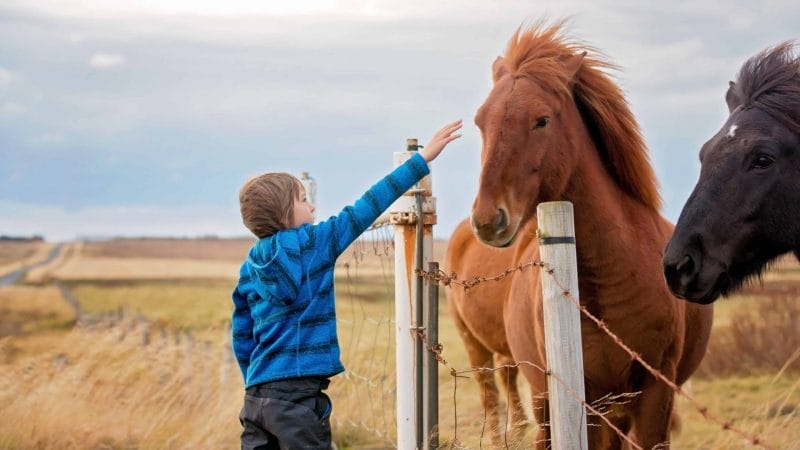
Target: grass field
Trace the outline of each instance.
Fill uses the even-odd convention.
[[[0,241],[0,266],[26,259],[35,253],[38,247],[42,246],[43,242],[13,241]]]
[[[123,309],[123,317],[72,328],[78,317],[51,284],[0,287],[0,350],[0,448],[236,448],[238,444],[238,411],[242,404],[241,377],[229,351],[227,328],[234,277],[223,266],[238,263],[228,256],[208,263],[220,263],[216,276],[135,279],[129,273],[105,271],[97,266],[95,277],[66,278],[65,284],[87,317],[116,316]],[[800,449],[800,367],[789,358],[800,333],[793,315],[800,311],[798,296],[772,294],[756,288],[739,297],[720,302],[709,357],[691,384],[692,395],[712,413],[763,439],[774,448]],[[334,436],[339,448],[387,448],[394,439],[394,391],[393,258],[390,246],[366,240],[343,256],[337,269],[337,312],[343,359],[348,371],[334,378],[330,391],[334,402]],[[476,383],[471,379],[454,379],[444,367],[439,370],[442,443],[457,441],[467,449],[490,446]],[[240,241],[227,242],[237,250],[219,250],[220,241],[209,241],[208,251],[203,251],[203,241],[146,241],[147,251],[124,239],[123,245],[86,246],[68,259],[113,258],[123,264],[160,259],[180,265],[195,253],[229,255],[244,250]],[[744,440],[704,419],[685,399],[678,399],[684,430],[673,438],[673,449],[750,448]],[[446,309],[442,292],[440,335],[447,363],[459,370],[468,368],[464,349]],[[770,273],[766,287],[788,281],[797,268],[789,262]],[[532,428],[522,440],[509,442],[509,448],[530,448],[533,436]],[[759,343],[743,348],[742,333]],[[784,308],[787,312],[769,316],[774,308]],[[779,326],[765,326],[767,318]],[[440,255],[444,246],[438,244],[435,252]],[[150,267],[134,273],[152,273]],[[761,357],[767,354],[779,355],[773,359]],[[780,339],[779,345],[764,339]]]
[[[31,264],[45,259],[49,251],[54,245],[52,244],[40,241],[0,241],[0,276],[16,270],[25,265]]]

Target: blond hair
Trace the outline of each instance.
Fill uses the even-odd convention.
[[[239,197],[241,214],[244,225],[259,239],[270,236],[281,230],[290,228],[293,211],[294,202],[302,188],[300,181],[289,173],[267,173],[250,179],[240,188]]]

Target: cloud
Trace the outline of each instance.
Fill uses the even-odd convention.
[[[237,205],[216,206],[204,205],[189,205],[177,207],[169,207],[157,205],[141,205],[81,208],[72,210],[54,206],[48,206],[0,200],[0,209],[8,213],[0,217],[0,229],[4,234],[17,235],[43,235],[50,241],[70,240],[77,237],[100,238],[119,236],[166,236],[185,237],[211,235],[222,237],[244,236],[248,233],[239,220]]]
[[[14,102],[4,102],[0,104],[0,119],[12,119],[18,117],[23,114],[27,111],[26,107],[18,103]]]
[[[96,53],[91,57],[89,61],[89,65],[95,69],[104,70],[110,69],[121,66],[125,64],[126,60],[123,56],[118,54],[100,53]]]
[[[0,90],[4,89],[12,83],[17,77],[14,73],[0,66]]]
[[[45,132],[31,139],[29,143],[36,145],[56,145],[61,144],[65,142],[65,135],[61,132]]]
[[[597,47],[623,70],[614,74],[626,92],[651,147],[672,219],[696,178],[697,150],[724,118],[723,92],[745,58],[768,45],[795,35],[800,1],[775,2],[772,9],[726,0],[670,3],[659,9],[627,0],[540,0],[533,9],[529,1],[452,0],[309,0],[289,3],[199,0],[116,2],[89,0],[0,0],[0,13],[9,25],[0,28],[0,54],[9,55],[0,71],[0,119],[21,116],[26,120],[0,121],[0,173],[2,198],[32,204],[17,211],[20,218],[35,214],[34,203],[68,208],[38,222],[57,225],[61,219],[72,227],[66,235],[103,231],[103,216],[128,215],[131,223],[108,224],[107,229],[160,233],[155,215],[108,209],[95,213],[90,207],[132,204],[236,204],[232,194],[246,175],[266,170],[309,171],[320,181],[320,212],[334,213],[388,167],[385,156],[411,136],[425,140],[442,121],[461,116],[467,123],[464,137],[438,164],[436,195],[442,199],[436,233],[447,232],[468,212],[477,184],[480,137],[469,121],[490,88],[490,65],[519,25],[546,16],[555,20],[573,14],[568,34]],[[3,184],[4,171],[14,167],[13,159],[25,176],[17,185]],[[21,182],[46,172],[47,189]],[[189,214],[199,224],[205,223],[201,214]],[[180,226],[192,229],[191,219]]]

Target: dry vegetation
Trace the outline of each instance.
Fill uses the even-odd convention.
[[[211,346],[168,335],[163,339],[155,339],[147,346],[142,345],[145,328],[133,320],[112,327],[78,328],[54,341],[52,347],[39,353],[21,356],[12,364],[0,369],[0,416],[0,448],[62,449],[201,448],[214,449],[235,448],[238,424],[236,403],[241,395],[238,370],[234,364],[226,363],[222,344]]]
[[[35,253],[36,249],[45,244],[41,242],[15,241],[0,241],[0,266],[6,265],[6,264],[23,260]]]
[[[107,274],[100,265],[85,278],[66,282],[88,317],[123,309],[128,312],[121,322],[70,327],[76,316],[51,285],[0,287],[0,313],[3,319],[0,337],[0,448],[237,448],[239,426],[237,416],[241,403],[241,377],[230,353],[226,327],[230,310],[229,295],[236,279],[221,268],[217,279],[135,279],[124,273]],[[709,356],[690,387],[695,398],[713,413],[760,437],[774,448],[800,448],[800,368],[797,364],[798,317],[800,294],[753,293],[720,302]],[[334,401],[334,437],[339,448],[386,448],[394,441],[394,393],[393,256],[391,246],[366,240],[344,254],[337,269],[337,305],[341,349],[347,372],[334,378],[330,391]],[[488,447],[489,440],[474,380],[452,377],[443,366],[439,370],[442,443],[456,441],[468,448]],[[740,438],[707,421],[685,400],[677,401],[683,418],[683,432],[674,438],[674,449],[750,448]],[[442,299],[440,333],[446,360],[457,369],[468,368],[465,352]],[[153,258],[160,253],[154,248],[139,252],[126,241],[104,243],[104,256],[87,244],[82,253],[94,258]],[[787,265],[773,272],[763,291],[781,279],[779,272],[794,274],[795,266]],[[530,432],[521,440],[510,440],[509,448],[529,448],[534,434]],[[187,255],[169,251],[171,264],[183,266]],[[178,246],[203,250],[179,240]],[[444,246],[438,242],[435,251],[440,256]],[[219,264],[237,263],[231,259]]]
[[[25,241],[0,241],[0,276],[19,269],[23,266],[32,264],[44,260],[47,256],[48,252],[52,249],[53,244],[40,241],[31,242]]]
[[[716,328],[706,356],[696,376],[707,378],[725,376],[771,374],[787,371],[800,374],[800,294],[780,294],[761,296],[744,300],[750,304],[731,313],[728,324]]]
[[[91,257],[116,258],[164,258],[187,259],[217,260],[241,262],[254,242],[251,238],[229,239],[161,239],[157,238],[135,239],[120,238],[107,241],[85,243],[84,255]]]

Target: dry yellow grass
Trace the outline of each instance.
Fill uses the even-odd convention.
[[[748,377],[730,377],[710,379],[695,379],[692,383],[694,395],[699,402],[707,407],[710,413],[724,420],[729,420],[732,425],[751,436],[756,436],[769,448],[791,450],[800,449],[800,379],[796,373],[785,373]],[[674,447],[680,449],[699,449],[740,450],[758,448],[734,433],[722,430],[722,426],[706,419],[684,398],[678,398],[677,407],[681,413],[684,429],[677,437],[673,437],[675,443]]]
[[[35,252],[36,248],[42,245],[44,243],[40,241],[31,242],[29,241],[0,241],[0,267],[1,267],[9,263],[20,261],[28,257]]]
[[[25,266],[37,263],[46,259],[50,250],[54,247],[54,244],[40,241],[36,242],[0,242],[0,275],[4,275],[17,270]]]
[[[149,346],[142,346],[144,328],[134,322],[126,322],[112,328],[77,329],[56,341],[48,351],[22,358],[12,365],[0,367],[0,448],[31,449],[141,448],[156,449],[202,448],[207,449],[235,448],[238,429],[237,412],[242,392],[237,382],[238,370],[226,357],[222,345],[210,346],[186,340],[176,344],[173,338],[153,340]]]
[[[150,329],[149,345],[143,346],[145,326],[130,319],[118,325],[76,330],[53,338],[35,354],[21,355],[11,363],[0,365],[0,448],[236,448],[239,426],[236,417],[241,404],[241,377],[229,351],[227,333],[219,328],[199,333],[191,343],[182,333],[177,344],[173,332],[162,335]],[[334,402],[334,437],[340,448],[384,448],[394,443],[394,369],[392,309],[390,302],[376,302],[341,295],[338,308],[340,341],[347,372],[334,378],[330,391]],[[791,448],[800,438],[797,412],[776,416],[770,412],[799,403],[796,375],[694,380],[694,396],[712,412],[759,436],[775,448]],[[489,447],[488,430],[484,430],[484,414],[479,405],[477,385],[472,379],[452,378],[443,366],[439,370],[442,443],[456,438],[465,448]],[[675,448],[748,448],[737,437],[702,419],[686,401],[678,400],[684,421],[684,432],[675,438]],[[463,349],[451,321],[443,311],[441,331],[445,357],[453,368],[464,369],[467,365]],[[522,440],[510,440],[509,448],[529,448],[533,437],[532,429]]]
[[[53,273],[69,261],[77,257],[81,253],[83,246],[83,242],[71,242],[62,245],[60,250],[56,257],[46,263],[33,268],[27,271],[24,277],[24,281],[29,283],[40,284],[54,280]]]
[[[0,362],[0,448],[237,448],[239,425],[236,419],[242,400],[241,377],[231,357],[226,335],[221,327],[230,311],[228,284],[236,280],[201,279],[195,274],[194,280],[97,282],[90,278],[104,278],[102,264],[84,272],[90,279],[70,283],[79,300],[95,311],[115,310],[121,303],[154,321],[173,328],[164,335],[151,332],[149,345],[143,346],[145,327],[132,321],[111,327],[48,332],[40,327],[36,332],[3,339],[0,349],[5,356],[13,345],[15,355]],[[376,256],[368,240],[358,261],[348,252],[340,259],[337,280],[337,310],[342,353],[347,372],[333,379],[330,392],[334,402],[334,438],[340,448],[386,448],[394,442],[395,399],[392,255]],[[797,373],[693,379],[693,395],[713,413],[762,438],[775,449],[800,448],[800,424],[796,407],[800,402]],[[452,378],[445,367],[439,367],[442,443],[455,439],[466,448],[489,447],[489,430],[484,430],[484,412],[480,407],[477,385],[472,379]],[[676,449],[711,449],[748,448],[737,436],[703,419],[685,400],[677,401],[683,418],[683,433],[673,437]],[[466,354],[444,304],[441,305],[440,336],[448,363],[459,371],[468,367]],[[59,302],[58,291],[30,287],[25,290],[0,292],[0,307],[10,299],[42,296],[33,310],[46,309]],[[751,307],[747,299],[721,303],[720,325],[725,326],[739,312]],[[510,440],[509,448],[529,448],[534,435],[531,429],[522,440]],[[175,342],[175,329],[194,329],[195,340]],[[519,381],[528,405],[527,383]],[[349,263],[350,279],[344,266]]]
[[[89,257],[82,255],[78,255],[67,260],[59,266],[54,268],[45,268],[41,271],[32,271],[26,281],[34,282],[48,277],[65,281],[76,280],[146,280],[189,279],[235,279],[238,275],[240,262],[208,260],[152,258],[123,258]]]
[[[62,298],[59,290],[54,287],[12,286],[2,286],[0,290],[0,336],[4,343],[3,351],[0,355],[0,362],[7,363],[21,355],[35,354],[39,351],[51,345],[70,329],[77,319],[75,313]]]
[[[122,238],[99,242],[87,242],[83,251],[87,256],[98,257],[123,258],[163,258],[242,261],[249,249],[254,244],[255,238],[226,239],[183,239],[153,238],[139,239]]]
[[[62,298],[58,289],[51,286],[45,287],[23,286],[1,286],[0,291],[0,336],[15,336],[25,334],[32,334],[45,329],[69,327],[76,318],[74,312]]]
[[[161,326],[196,331],[200,331],[211,328],[220,328],[230,321],[232,305],[231,296],[235,281],[196,280],[192,281],[139,281],[89,282],[69,283],[71,291],[77,299],[85,313],[92,314],[115,312],[121,309],[133,314],[141,314],[149,320]]]

